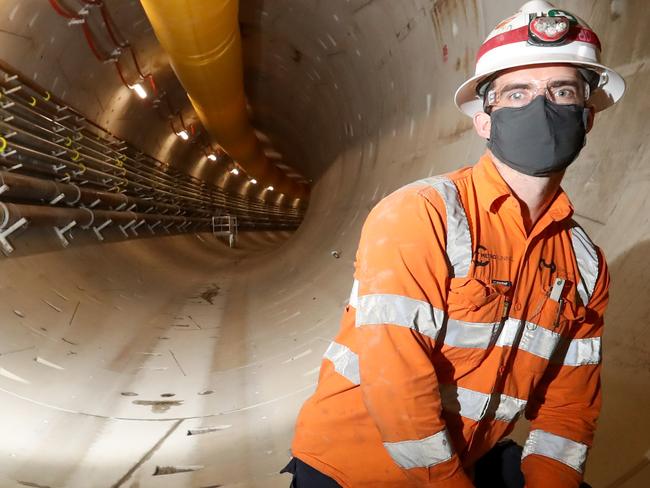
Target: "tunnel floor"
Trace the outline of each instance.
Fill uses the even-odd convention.
[[[11,319],[1,327],[0,390],[3,414],[0,424],[3,433],[0,486],[78,487],[99,486],[285,486],[288,478],[277,473],[287,462],[295,412],[312,390],[318,375],[318,363],[336,324],[337,306],[323,299],[323,314],[305,325],[306,318],[290,304],[301,295],[312,293],[316,305],[323,291],[307,285],[296,290],[271,285],[260,271],[260,259],[290,234],[264,234],[242,234],[238,250],[230,250],[210,234],[151,239],[106,245],[98,261],[96,246],[82,246],[66,256],[53,260],[50,251],[1,262],[1,274],[13,277],[11,285],[3,285],[2,315]],[[24,268],[41,267],[40,275],[28,277]],[[173,255],[180,256],[169,262],[163,257]],[[253,262],[245,259],[254,251]]]

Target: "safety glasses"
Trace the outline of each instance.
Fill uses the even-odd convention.
[[[585,80],[578,78],[557,77],[541,80],[513,80],[501,85],[498,80],[494,81],[494,86],[490,87],[485,95],[484,102],[484,108],[487,113],[493,109],[502,107],[515,108],[523,107],[529,104],[538,96],[543,95],[551,102],[562,105],[573,105],[584,106],[590,95],[590,86]]]

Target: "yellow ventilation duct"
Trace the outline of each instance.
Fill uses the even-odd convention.
[[[179,80],[186,90],[195,110],[207,131],[249,175],[265,186],[271,185],[279,192],[294,198],[303,198],[307,192],[307,187],[292,180],[267,160],[248,119],[243,82],[243,66],[241,40],[238,22],[238,0],[141,0],[144,9],[163,48],[169,56],[171,64]]]

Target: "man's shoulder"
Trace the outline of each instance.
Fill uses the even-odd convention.
[[[465,167],[448,173],[428,177],[411,182],[399,188],[380,200],[373,209],[373,211],[391,209],[395,211],[402,209],[406,211],[426,202],[438,211],[445,211],[445,198],[449,192],[462,192],[467,187],[466,183],[471,177],[472,167]]]

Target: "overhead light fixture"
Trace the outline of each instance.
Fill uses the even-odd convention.
[[[214,154],[210,154],[207,156],[209,160],[214,161],[218,160],[217,159],[217,156]]]
[[[256,179],[254,178],[250,180],[251,183],[255,185],[258,183]]]
[[[189,135],[187,131],[186,130],[182,130],[176,134],[182,139],[187,141],[189,139]]]
[[[142,84],[138,83],[132,86],[129,88],[133,89],[140,98],[143,99],[147,98],[147,93]]]
[[[268,186],[266,189],[266,190],[273,191],[274,191],[274,187],[272,186]]]
[[[237,168],[233,168],[230,172],[235,175],[239,175],[239,170]]]

